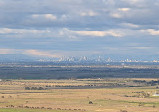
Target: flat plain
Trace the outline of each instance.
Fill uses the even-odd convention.
[[[59,80],[4,80],[0,81],[0,112],[159,112],[159,96],[154,96],[158,89],[159,81],[158,79],[147,79],[142,78],[138,79],[132,78],[120,78],[116,79],[110,78],[111,79],[81,79]]]

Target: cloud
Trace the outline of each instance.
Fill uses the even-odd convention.
[[[0,54],[24,54],[34,56],[49,57],[57,58],[62,57],[62,55],[55,53],[54,53],[47,51],[43,51],[32,49],[27,50],[25,49],[12,49],[0,48]]]
[[[37,19],[43,19],[52,20],[53,21],[57,19],[57,17],[55,15],[51,14],[34,14],[33,13],[32,18]]]
[[[95,31],[81,30],[80,31],[76,30],[71,30],[67,28],[62,29],[59,33],[61,36],[65,36],[71,39],[71,38],[74,39],[78,39],[76,40],[83,38],[80,36],[87,36],[87,38],[92,37],[105,37],[110,36],[117,37],[121,37],[125,36],[125,34],[121,29],[117,29],[102,31]]]
[[[62,56],[59,52],[58,54],[56,50],[56,52],[54,51],[44,51],[32,49],[12,49],[0,48],[0,54],[23,54],[33,56],[48,57],[55,58],[59,58],[63,56],[63,54]],[[56,53],[53,53],[54,52]]]
[[[4,48],[0,48],[0,54],[22,54],[22,53],[26,51],[23,49],[14,49]]]
[[[130,10],[130,8],[118,8],[119,11],[126,12]]]
[[[117,13],[113,13],[109,15],[111,15],[111,17],[116,18],[122,18],[123,16],[121,14]]]
[[[149,29],[145,29],[147,30],[141,30],[141,32],[147,33],[151,35],[155,35],[153,36],[158,35],[159,35],[159,30]]]
[[[141,26],[139,25],[138,25],[130,23],[121,23],[120,25],[125,27],[128,28],[139,28]]]
[[[28,36],[30,35],[34,36],[32,35],[38,36],[35,38],[41,38],[44,34],[47,37],[51,37],[53,38],[55,36],[61,38],[61,36],[69,39],[77,39],[77,41],[80,37],[78,36],[77,38],[77,35],[86,36],[102,37],[107,36],[119,37],[123,37],[125,33],[122,31],[117,29],[102,31],[81,31],[71,30],[67,28],[59,29],[53,30],[55,29],[46,29],[40,30],[42,29],[37,30],[31,29],[16,29],[4,28],[0,28],[0,34],[11,35],[12,35],[12,37],[18,37],[25,38],[28,34]],[[14,33],[14,36],[13,35]]]
[[[0,54],[12,54],[17,53],[13,50],[9,49],[2,49],[1,47],[0,52]]]
[[[91,10],[92,11],[82,12],[79,14],[82,16],[97,16],[99,14],[95,12]]]
[[[49,57],[58,58],[62,56],[60,54],[52,53],[46,51],[42,51],[36,50],[30,49],[32,50],[26,50],[25,49],[24,54],[31,55],[40,56],[45,57]]]
[[[63,50],[59,51],[49,50],[43,51],[45,50],[30,49],[12,49],[0,48],[0,54],[23,54],[31,56],[42,57],[56,58],[60,58],[66,56],[78,56],[86,54],[91,55],[93,52],[93,54],[97,54],[100,52],[98,51],[70,51],[72,52],[68,51],[61,51]]]
[[[108,30],[110,31],[72,31],[75,33],[80,34],[78,35],[91,36],[99,37],[110,36],[117,37],[121,37],[124,35],[120,32],[114,31],[112,30]]]
[[[39,30],[25,29],[18,29],[4,28],[0,28],[0,34],[11,34],[9,33],[14,34],[18,34],[31,33],[35,34],[40,33],[47,33],[50,31],[46,30]]]
[[[159,47],[158,43],[159,39],[157,38],[152,38],[159,35],[159,30],[158,32],[159,24],[159,17],[158,13],[159,7],[159,2],[155,0],[91,0],[59,0],[55,1],[51,0],[29,0],[25,1],[15,0],[2,0],[0,3],[0,48],[4,48],[6,49],[1,49],[1,53],[27,53],[31,55],[52,56],[73,55],[77,53],[84,55],[90,54],[99,51],[98,54],[102,53],[103,48],[107,48],[111,49],[104,52],[120,54],[120,48],[123,52],[122,53],[128,54],[132,49],[132,53],[136,54],[137,50],[135,47],[140,49],[142,54],[142,48],[149,47],[155,48]],[[157,49],[147,49],[147,51],[150,51],[155,54],[157,51]],[[114,37],[124,37],[122,38],[112,38]],[[103,37],[105,38],[98,38]],[[16,50],[21,49],[23,50]]]

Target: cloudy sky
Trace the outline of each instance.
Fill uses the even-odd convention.
[[[111,54],[116,55],[159,55],[159,13],[158,15],[159,7],[159,0],[0,0],[0,54],[24,54],[38,56],[60,57],[63,56],[74,56],[107,55]]]

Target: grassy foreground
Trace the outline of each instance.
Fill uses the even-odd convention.
[[[153,84],[148,82],[154,82],[158,79],[88,79],[86,80],[23,80],[1,81],[0,84],[0,112],[159,112],[159,97],[154,97],[153,95],[158,89],[157,84]]]
[[[0,109],[0,112],[68,112],[70,111],[58,110],[40,110],[36,109],[38,110],[25,109]]]

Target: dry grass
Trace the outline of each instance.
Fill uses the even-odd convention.
[[[47,112],[58,112],[56,111],[63,112],[79,112],[83,110],[86,110],[86,112],[120,112],[120,110],[126,110],[129,112],[159,112],[159,98],[157,97],[140,98],[136,97],[125,97],[125,95],[133,96],[135,93],[132,92],[139,92],[141,91],[148,92],[151,94],[155,91],[155,87],[135,87],[131,88],[127,87],[117,88],[101,88],[79,89],[62,89],[56,88],[58,89],[38,90],[24,90],[24,87],[30,85],[36,86],[57,85],[85,85],[90,84],[95,82],[97,83],[96,81],[91,81],[83,80],[85,81],[71,80],[30,80],[15,80],[11,82],[1,82],[0,87],[0,107],[3,108],[9,105],[13,105],[17,108],[19,106],[21,106],[26,107],[24,106],[33,107],[39,107],[52,108],[52,110],[42,109],[41,108],[41,112],[43,111]],[[99,83],[111,83],[122,82],[123,80],[116,79],[116,80],[112,79],[114,80],[102,80],[98,82]],[[34,109],[28,109],[28,112],[35,112],[38,110]],[[0,112],[8,112],[10,111],[4,110],[0,109]],[[89,100],[93,102],[93,104],[89,104]],[[131,79],[124,79],[124,81],[129,80]],[[142,103],[141,107],[139,104]],[[56,110],[58,109],[63,109],[61,110]],[[13,111],[14,112],[14,109],[12,109]],[[20,107],[19,110],[21,110]],[[3,96],[4,98],[1,97]]]

